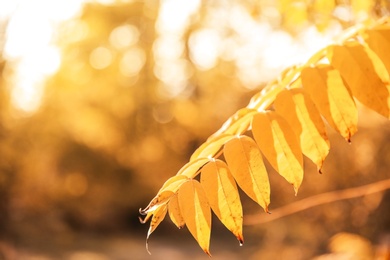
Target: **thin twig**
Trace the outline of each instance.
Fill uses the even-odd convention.
[[[246,215],[244,218],[244,225],[253,225],[265,223],[308,209],[317,206],[341,200],[349,199],[363,196],[371,194],[390,189],[390,179],[385,179],[387,180],[380,181],[370,184],[354,188],[324,193],[303,199],[299,201],[291,203],[285,206],[272,210],[272,214],[267,214],[267,215],[259,213],[251,215]]]

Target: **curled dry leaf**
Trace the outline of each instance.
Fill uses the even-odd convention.
[[[201,184],[205,191],[208,200],[212,209],[216,215],[221,221],[236,237],[242,246],[243,242],[243,236],[242,232],[243,218],[243,214],[242,207],[236,183],[226,163],[218,159],[213,161],[204,166],[201,173]]]
[[[267,172],[263,162],[262,156],[260,150],[254,140],[246,136],[239,136],[241,137],[236,137],[227,143],[224,148],[224,155],[231,173],[243,191],[252,199],[256,202],[268,213],[268,206],[270,202],[270,186]]]
[[[252,131],[255,139],[260,149],[269,162],[279,174],[285,178],[289,183],[293,185],[296,195],[303,179],[303,158],[298,139],[285,119],[284,119],[275,112],[271,111],[261,112],[254,116],[252,123]]]
[[[321,113],[331,126],[341,134],[346,140],[350,142],[350,139],[357,130],[357,121],[358,115],[356,106],[351,94],[346,86],[344,81],[339,72],[329,65],[319,65],[314,68],[305,68],[302,72],[301,79],[302,77],[302,85],[318,108]]]
[[[317,169],[321,172],[322,164],[329,152],[330,146],[326,132],[325,125],[316,107],[304,90],[300,88],[300,89],[283,90],[276,98],[274,105],[276,112],[286,119],[297,136],[299,137],[302,153],[310,159],[317,165]]]
[[[186,225],[190,232],[196,240],[205,253],[211,256],[209,249],[211,229],[211,213],[210,206],[207,199],[206,195],[200,183],[196,180],[192,179],[181,186],[178,192],[178,197],[180,209]]]

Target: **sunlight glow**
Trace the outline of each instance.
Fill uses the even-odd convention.
[[[61,63],[61,55],[59,50],[54,45],[54,40],[56,28],[61,22],[79,14],[84,1],[72,0],[65,1],[57,0],[44,0],[30,1],[26,0],[12,1],[0,1],[0,20],[10,19],[6,29],[5,40],[3,52],[4,57],[7,61],[7,66],[14,72],[5,79],[9,81],[11,87],[11,100],[14,107],[25,112],[31,113],[35,111],[39,108],[44,89],[44,82],[47,77],[55,73],[58,69]]]
[[[124,76],[129,77],[136,76],[140,71],[143,67],[146,61],[146,55],[142,48],[132,48],[127,51],[126,51],[121,59],[119,67],[121,72]]]
[[[139,39],[140,33],[137,27],[133,25],[127,24],[126,25],[122,25],[115,28],[111,33],[109,38],[110,42],[115,48],[119,49],[123,49],[128,47],[137,43]]]
[[[188,85],[188,80],[192,72],[191,66],[187,60],[183,58],[184,50],[184,34],[187,28],[191,23],[200,7],[200,0],[191,0],[187,1],[177,0],[162,0],[156,24],[156,30],[158,34],[153,46],[153,51],[155,62],[154,73],[156,77],[162,81],[158,90],[159,97],[170,99],[182,95],[186,96],[193,89]]]
[[[0,0],[0,21],[5,20],[11,16],[15,11],[18,5],[18,1]]]
[[[183,55],[184,51],[184,44],[183,39],[182,39],[178,37],[168,37],[161,35],[154,43],[153,48],[153,52],[156,60],[173,60],[178,59]]]
[[[91,66],[95,69],[99,70],[103,69],[107,67],[111,64],[112,60],[112,55],[110,50],[104,47],[97,47],[91,52],[89,61]]]
[[[196,10],[200,7],[200,0],[189,0],[185,1],[179,0],[164,0],[161,4],[158,20],[156,24],[157,31],[161,32],[170,33],[179,33],[190,24],[190,16],[194,14]]]
[[[201,30],[195,30],[191,33],[189,43],[190,58],[199,70],[205,70],[213,69],[217,65],[218,59],[235,63],[236,75],[244,86],[249,89],[257,88],[261,84],[269,81],[276,77],[281,70],[294,64],[298,64],[304,61],[330,41],[331,37],[342,29],[336,26],[330,26],[328,31],[321,35],[314,26],[309,27],[300,34],[293,36],[285,31],[272,28],[272,25],[266,21],[253,17],[244,7],[236,3],[232,3],[229,8],[221,7],[217,9],[212,9],[204,16],[206,17]],[[271,10],[271,16],[273,16],[271,6],[266,10]]]
[[[11,101],[13,105],[20,109],[24,111],[34,111],[39,107],[41,98],[43,93],[43,86],[42,82],[38,80],[26,79],[20,79],[14,84],[11,94]]]
[[[203,70],[207,70],[213,68],[216,64],[218,60],[219,56],[219,52],[221,41],[218,31],[210,29],[204,29],[199,31],[192,33],[189,41],[190,51],[191,49],[190,56],[192,61],[196,64],[199,69]]]

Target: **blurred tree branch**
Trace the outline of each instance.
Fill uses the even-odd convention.
[[[262,216],[262,212],[257,214],[247,215],[244,218],[244,225],[254,225],[266,223],[287,216],[294,214],[298,212],[306,210],[313,207],[337,201],[348,199],[356,198],[390,189],[390,179],[386,179],[381,181],[353,188],[335,191],[324,193],[303,199],[299,201],[283,206],[274,210],[272,210],[272,214],[267,215],[266,217]]]

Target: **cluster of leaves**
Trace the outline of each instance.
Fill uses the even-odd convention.
[[[270,201],[270,185],[267,172],[263,161],[263,155],[276,171],[289,182],[297,193],[303,179],[303,154],[315,163],[320,173],[324,159],[328,154],[330,147],[323,118],[349,142],[357,129],[358,114],[355,99],[367,107],[390,119],[390,87],[389,82],[390,60],[390,19],[383,19],[373,24],[362,24],[346,31],[338,42],[319,51],[305,64],[287,69],[281,75],[279,79],[269,83],[267,87],[253,97],[247,106],[239,110],[227,120],[225,124],[194,152],[187,164],[182,167],[176,175],[167,180],[148,206],[139,213],[146,215],[143,224],[151,218],[147,239],[168,213],[171,219],[178,228],[187,227],[205,253],[210,255],[209,246],[211,227],[211,210],[230,231],[243,243],[242,225],[243,221],[243,212],[237,185],[267,212]]]

